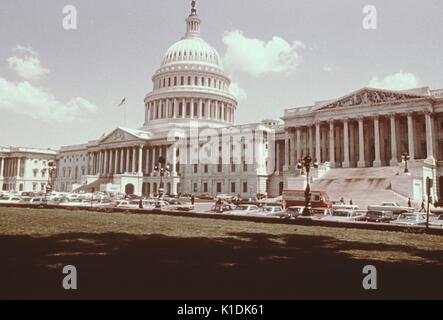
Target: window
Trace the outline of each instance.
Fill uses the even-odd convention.
[[[236,186],[235,182],[232,182],[231,185],[231,193],[235,193],[236,191]]]
[[[37,191],[37,183],[33,183],[33,191]]]
[[[248,186],[247,182],[243,182],[243,193],[247,193],[248,191]]]
[[[190,87],[191,83],[191,78],[189,75],[188,80],[188,84]]]
[[[208,173],[209,169],[208,171],[209,167],[206,163],[204,166],[204,173]]]
[[[45,183],[41,183],[41,191],[45,191]]]
[[[204,182],[206,183],[203,183],[203,192],[206,193],[208,192],[208,183]]]
[[[198,173],[198,164],[194,164],[194,173]]]
[[[198,192],[198,185],[199,184],[195,183],[193,185],[193,192],[196,193]]]
[[[186,106],[186,117],[190,117],[191,110],[191,106],[190,103],[187,103]]]
[[[177,86],[177,77],[174,77],[174,86]]]
[[[222,191],[222,185],[219,181],[216,185],[216,191],[217,193],[221,193]]]
[[[182,75],[181,80],[181,84],[183,87],[184,83],[184,78]]]

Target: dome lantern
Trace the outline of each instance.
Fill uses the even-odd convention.
[[[192,6],[191,13],[189,16],[186,20],[187,26],[187,31],[185,37],[186,38],[199,37],[200,35],[200,31],[201,21],[197,15],[196,2],[195,0],[192,1]]]

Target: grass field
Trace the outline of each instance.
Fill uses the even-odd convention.
[[[0,298],[86,298],[217,299],[245,299],[346,298],[443,298],[443,236],[335,228],[311,227],[152,215],[107,214],[78,211],[65,211],[0,208]],[[62,287],[62,268],[66,265],[75,265],[78,271],[78,291],[65,291]],[[378,268],[378,291],[366,291],[362,289],[363,267],[370,264]]]

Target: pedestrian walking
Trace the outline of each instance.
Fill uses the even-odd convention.
[[[195,203],[195,197],[196,196],[192,195],[190,201],[191,199],[191,204],[194,205]]]
[[[423,199],[421,206],[420,212],[426,212],[425,203],[425,202]]]
[[[408,207],[411,208],[412,208],[412,202],[410,198],[408,198]]]

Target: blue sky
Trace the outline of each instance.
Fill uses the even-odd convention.
[[[123,124],[123,110],[116,107],[123,97],[127,97],[127,126],[137,128],[142,125],[144,117],[143,97],[152,89],[151,78],[168,47],[181,38],[185,31],[185,20],[190,10],[190,0],[132,0],[128,1],[72,0],[68,3],[58,0],[2,0],[0,18],[0,145],[7,146],[57,147],[95,139]],[[441,32],[443,25],[443,2],[438,0],[413,1],[305,0],[301,1],[287,0],[272,1],[266,0],[197,0],[198,12],[203,21],[202,37],[216,48],[225,59],[225,66],[239,90],[243,91],[237,115],[238,123],[256,122],[266,118],[280,118],[285,108],[308,105],[315,101],[338,97],[368,85],[390,88],[421,86],[443,89],[443,39]],[[77,9],[78,29],[67,31],[62,27],[63,7],[72,3]],[[377,8],[377,30],[365,30],[361,24],[365,16],[361,10],[368,4]]]

